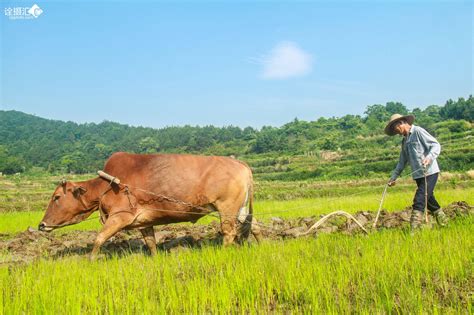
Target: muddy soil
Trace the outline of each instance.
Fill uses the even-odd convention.
[[[16,234],[0,234],[0,265],[28,263],[42,257],[55,259],[60,257],[77,255],[85,256],[91,251],[93,242],[97,234],[97,231],[74,231],[66,233],[45,233],[29,227],[26,231]],[[277,240],[302,237],[314,237],[322,233],[339,233],[350,234],[363,233],[359,226],[354,222],[343,217],[332,217],[316,230],[305,236],[301,235],[322,217],[323,215],[292,219],[284,219],[277,217],[273,217],[269,220],[259,224],[264,239]],[[223,243],[219,225],[216,220],[208,225],[172,225],[155,227],[155,234],[157,242],[157,248],[162,251],[170,251],[198,249],[204,246],[219,246]],[[105,256],[120,255],[128,255],[132,253],[149,253],[138,231],[132,231],[123,231],[117,234],[103,245],[101,251]],[[390,212],[382,211],[377,224],[377,229],[408,228],[411,208],[396,212]],[[443,209],[452,221],[461,216],[474,215],[474,207],[469,205],[465,202],[455,202]],[[353,215],[368,231],[372,228],[376,213],[371,211],[360,211]],[[432,216],[427,226],[436,225]],[[252,237],[249,242],[256,242]]]

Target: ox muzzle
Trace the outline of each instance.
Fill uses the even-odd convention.
[[[53,230],[55,228],[46,225],[44,222],[41,222],[38,226],[38,230],[40,231],[49,232]]]

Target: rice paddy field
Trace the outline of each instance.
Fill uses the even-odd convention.
[[[368,235],[360,233],[321,233],[302,238],[274,239],[268,238],[259,244],[253,241],[247,245],[224,248],[211,243],[197,247],[178,246],[170,250],[159,250],[157,256],[151,257],[141,250],[115,251],[96,261],[89,261],[87,253],[90,248],[84,245],[84,249],[52,256],[40,252],[33,261],[11,260],[22,253],[11,251],[12,240],[26,234],[29,226],[37,227],[59,176],[2,176],[0,180],[0,267],[0,314],[120,314],[157,313],[193,314],[212,313],[438,313],[474,314],[474,217],[469,215],[453,219],[447,228],[426,228],[412,236],[406,228],[372,230]],[[286,220],[321,215],[337,210],[350,212],[377,211],[385,181],[368,179],[357,181],[257,181],[255,217],[265,225],[270,225],[275,218]],[[474,205],[474,182],[468,174],[451,174],[440,179],[436,193],[442,207],[461,200]],[[387,213],[403,210],[410,205],[416,185],[409,178],[402,178],[395,187],[389,189],[383,207]],[[62,240],[59,235],[71,238],[88,233],[92,237],[101,225],[95,219],[49,233],[53,241]],[[44,244],[44,235],[29,238],[29,247]],[[197,225],[212,225],[217,218],[208,217],[198,221]],[[68,178],[74,180],[90,178],[93,174]]]

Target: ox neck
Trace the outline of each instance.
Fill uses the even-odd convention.
[[[87,190],[85,194],[79,196],[81,202],[85,208],[89,211],[95,211],[99,209],[102,197],[111,189],[110,183],[103,179],[99,177],[93,179],[81,182],[77,182],[76,184],[80,185]]]

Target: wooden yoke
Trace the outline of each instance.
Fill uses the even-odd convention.
[[[117,178],[104,172],[99,170],[98,172],[97,172],[99,176],[105,179],[118,185],[120,184],[120,179]]]

